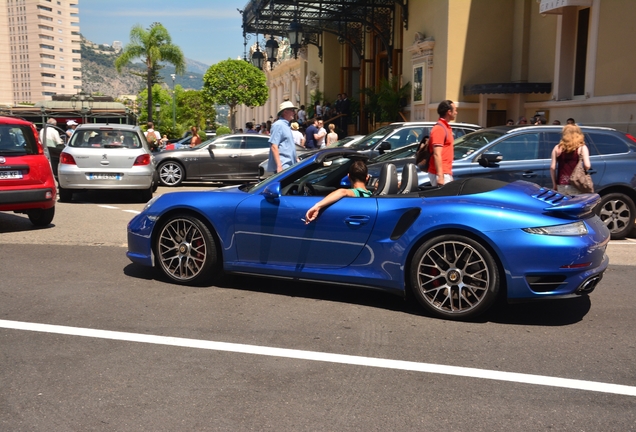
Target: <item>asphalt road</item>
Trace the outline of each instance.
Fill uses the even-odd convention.
[[[245,277],[225,277],[216,287],[194,288],[171,285],[151,270],[134,265],[125,258],[126,222],[143,207],[133,196],[84,194],[79,203],[58,204],[53,228],[33,229],[26,216],[0,212],[0,430],[5,431],[449,431],[636,431],[636,253],[634,238],[609,244],[610,267],[599,287],[587,298],[527,304],[500,305],[477,322],[461,323],[429,318],[413,303],[384,293],[334,286],[292,283]]]

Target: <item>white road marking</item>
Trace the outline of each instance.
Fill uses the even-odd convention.
[[[4,320],[0,320],[0,328],[40,332],[115,340],[220,351],[295,359],[372,367],[449,375],[555,387],[631,396],[636,396],[636,387],[623,385],[537,375],[452,366],[377,358],[261,346],[152,335],[44,324]]]

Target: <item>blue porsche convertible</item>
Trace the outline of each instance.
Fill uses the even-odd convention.
[[[510,301],[517,301],[587,295],[596,287],[608,265],[606,250],[610,232],[592,210],[600,198],[595,194],[565,196],[525,181],[509,183],[488,179],[470,178],[459,180],[438,188],[418,189],[415,166],[406,165],[398,185],[395,166],[388,164],[383,170],[373,196],[369,198],[344,198],[323,210],[318,218],[309,224],[304,223],[305,212],[331,191],[343,186],[350,163],[367,157],[349,149],[329,149],[311,156],[300,163],[257,184],[227,187],[214,190],[170,193],[155,197],[128,224],[128,258],[138,264],[156,267],[172,281],[182,284],[208,284],[223,271],[296,280],[360,286],[385,290],[404,295],[410,290],[425,309],[434,315],[449,319],[471,318],[486,311],[500,294]]]

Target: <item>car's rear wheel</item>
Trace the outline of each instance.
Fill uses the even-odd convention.
[[[211,281],[218,271],[216,245],[213,236],[207,227],[200,220],[193,216],[180,214],[171,217],[162,224],[154,241],[154,247],[156,259],[156,264],[167,277],[178,283],[185,284],[198,284]]]
[[[634,220],[636,216],[636,206],[629,196],[622,193],[611,193],[602,197],[596,209],[597,214],[611,233],[611,239],[616,240],[624,239],[631,231],[634,226]]]
[[[171,161],[167,161],[160,164],[158,168],[159,174],[159,179],[161,183],[166,186],[172,187],[179,186],[183,182],[185,173],[183,166],[177,162]]]
[[[27,211],[27,215],[32,224],[36,226],[48,226],[52,221],[54,217],[55,211],[55,207],[52,207],[48,209],[33,209]]]
[[[462,235],[445,235],[431,239],[418,248],[412,259],[410,277],[411,288],[421,305],[436,316],[451,319],[465,319],[472,318],[486,311],[492,304],[498,295],[500,282],[496,262],[490,252],[476,241]]]
[[[60,202],[71,202],[73,197],[73,190],[69,189],[65,189],[60,186],[58,189],[58,193]]]

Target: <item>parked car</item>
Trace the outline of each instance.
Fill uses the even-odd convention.
[[[140,198],[145,202],[151,198],[158,185],[158,178],[155,168],[154,158],[141,129],[137,126],[118,124],[82,124],[76,128],[67,145],[60,154],[60,163],[58,169],[58,177],[60,201],[67,202],[72,200],[74,192],[84,190],[130,189],[140,191]]]
[[[527,180],[548,188],[552,187],[550,172],[551,152],[554,146],[560,141],[562,126],[543,126],[497,127],[484,129],[459,138],[455,142],[454,150],[453,175],[455,179],[470,177],[485,177],[511,182],[517,180]],[[589,150],[592,168],[589,172],[593,179],[595,190],[602,198],[595,211],[611,232],[612,239],[622,239],[633,229],[636,216],[636,139],[630,135],[608,128],[581,126]],[[369,176],[378,178],[383,164],[392,163],[400,170],[405,164],[413,161],[417,147],[413,145],[395,153],[386,154],[373,162],[369,167]],[[418,170],[419,182],[421,186],[431,185],[427,174]]]
[[[417,143],[421,141],[422,137],[430,135],[430,131],[436,122],[398,122],[382,127],[366,136],[349,147],[367,155],[371,159],[383,153],[401,148],[407,145]],[[481,129],[478,125],[463,123],[453,123],[449,123],[453,131],[454,138],[458,138],[468,133]]]
[[[45,226],[50,224],[54,218],[56,198],[56,187],[51,165],[39,140],[37,131],[32,122],[12,117],[0,117],[0,211],[10,211],[27,215],[32,224],[39,226]]]
[[[341,187],[341,180],[353,162],[367,157],[349,149],[327,149],[312,155],[301,162],[257,184],[202,191],[165,194],[155,198],[128,223],[128,258],[135,263],[156,268],[168,279],[179,284],[208,284],[223,271],[289,279],[343,284],[381,289],[404,296],[408,288],[430,313],[448,319],[471,318],[485,312],[501,294],[513,301],[558,298],[588,294],[597,286],[609,262],[605,252],[610,233],[601,220],[590,211],[600,198],[595,194],[565,197],[526,181],[510,183],[481,178],[467,178],[425,191],[398,190],[395,169],[386,169],[378,192],[370,198],[344,198],[324,209],[316,220],[306,225],[305,212],[329,193]]]
[[[269,154],[269,136],[254,134],[233,134],[217,136],[194,147],[163,151],[156,155],[156,162],[161,184],[167,186],[179,186],[182,182],[195,180],[227,182],[248,181],[256,181],[258,177],[258,165]]]

